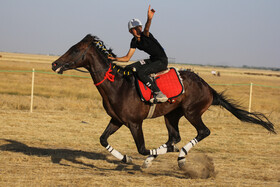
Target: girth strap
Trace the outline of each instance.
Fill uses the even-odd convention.
[[[152,103],[150,106],[149,112],[146,118],[147,119],[153,118],[152,117],[153,115],[157,104]]]

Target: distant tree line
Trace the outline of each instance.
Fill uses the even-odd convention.
[[[280,68],[265,67],[257,67],[244,65],[243,64],[242,68],[250,69],[254,69],[269,70],[276,71],[280,71]]]
[[[280,71],[280,68],[270,67],[259,67],[251,66],[243,65],[242,67],[238,67],[237,68],[252,69],[268,70],[276,71]],[[183,63],[182,64],[187,65],[202,66],[218,67],[223,68],[235,68],[237,67],[236,66],[219,65],[212,65],[206,64],[208,65],[198,64]],[[181,64],[181,63],[175,63],[177,64]]]

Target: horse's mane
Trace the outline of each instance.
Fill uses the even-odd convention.
[[[113,52],[112,48],[107,49],[106,45],[104,43],[98,36],[94,36],[90,34],[89,34],[83,38],[82,41],[83,42],[89,42],[91,41],[94,45],[97,50],[106,58],[111,65],[111,68],[122,75],[126,77],[131,75],[133,74],[131,70],[129,71],[124,68],[125,67],[120,66],[108,59],[108,56],[111,56],[116,57],[116,56]]]
[[[107,49],[107,48],[104,43],[100,38],[99,40],[99,37],[91,35],[92,34],[89,34],[87,35],[83,38],[81,42],[86,42],[84,43],[91,42],[92,42],[96,48],[97,49],[107,58],[109,55],[115,57],[117,56],[113,53],[113,52],[111,48]]]

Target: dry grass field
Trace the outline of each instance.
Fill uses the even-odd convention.
[[[211,131],[211,135],[202,141],[193,148],[187,158],[186,168],[182,170],[178,169],[177,160],[178,153],[171,153],[157,157],[149,169],[142,169],[141,165],[146,157],[139,155],[129,130],[124,126],[109,139],[109,143],[123,154],[127,154],[133,158],[133,164],[124,164],[119,162],[102,147],[99,142],[99,137],[109,122],[109,118],[102,106],[101,98],[88,74],[72,71],[65,72],[66,76],[53,74],[50,63],[58,57],[38,55],[17,54],[0,52],[0,116],[0,186],[280,186],[280,139],[279,135],[270,134],[262,127],[241,122],[224,109],[212,106],[203,116],[203,120]],[[279,134],[280,110],[280,73],[278,72],[232,68],[214,68],[221,73],[221,77],[211,75],[211,67],[171,65],[180,68],[191,68],[218,91],[226,90],[226,95],[230,98],[236,100],[247,110],[249,99],[249,82],[263,86],[253,86],[252,111],[258,111],[266,114],[275,125],[276,130]],[[161,118],[146,120],[143,126],[147,149],[156,148],[167,141],[167,132],[162,116]],[[179,124],[182,140],[178,145],[179,149],[196,136],[196,131],[187,120],[182,118]],[[36,71],[35,75],[34,106],[33,113],[30,113],[31,73],[33,67]],[[248,76],[247,72],[256,74]],[[15,70],[8,73],[7,70]]]

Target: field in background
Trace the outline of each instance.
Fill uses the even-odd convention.
[[[233,186],[280,186],[280,140],[279,135],[271,135],[264,129],[258,126],[240,122],[228,112],[218,107],[211,107],[203,116],[204,121],[211,131],[211,135],[191,150],[187,160],[188,169],[179,170],[177,164],[178,153],[172,153],[160,156],[154,161],[152,167],[144,170],[140,167],[145,158],[137,153],[136,147],[128,129],[124,126],[109,139],[109,143],[121,152],[133,156],[134,162],[130,165],[122,164],[110,155],[99,143],[99,137],[109,122],[109,118],[102,106],[101,98],[90,78],[82,78],[89,75],[74,71],[65,72],[66,75],[75,75],[84,77],[63,76],[52,74],[50,64],[58,57],[50,56],[7,53],[0,52],[0,116],[0,186],[54,185],[67,186],[71,185],[88,186],[96,185],[101,186],[175,186],[184,185]],[[252,111],[264,112],[276,126],[278,133],[280,118],[280,72],[231,68],[219,68],[196,66],[172,65],[178,68],[191,68],[218,91],[225,90],[228,97],[238,101],[244,108],[248,109],[249,93],[249,85],[225,85],[229,84],[248,84],[252,83],[270,87],[257,86],[253,87]],[[145,121],[143,125],[147,149],[156,148],[168,139],[163,117]],[[177,147],[182,147],[196,135],[195,129],[183,117],[180,122],[180,129],[182,140]],[[31,71],[33,67],[36,71],[35,76],[34,105],[33,114],[29,113],[31,85]],[[210,75],[212,70],[221,72],[221,77]],[[13,70],[19,72],[1,72],[1,70]]]

